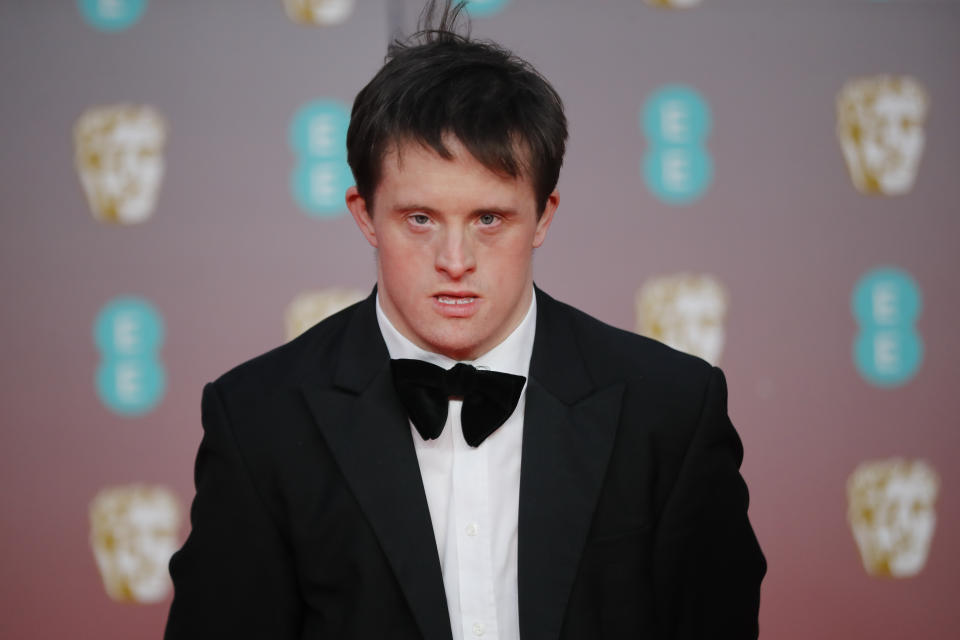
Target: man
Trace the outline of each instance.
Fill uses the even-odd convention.
[[[369,298],[324,321],[286,345],[245,364],[204,388],[204,437],[198,456],[192,534],[170,563],[175,589],[166,638],[457,638],[540,639],[756,637],[759,585],[766,566],[747,518],[747,490],[738,472],[742,448],[726,413],[726,390],[720,370],[640,336],[615,330],[533,288],[532,252],[543,243],[558,204],[556,185],[567,135],[561,100],[536,70],[493,44],[474,42],[449,31],[459,10],[444,6],[439,29],[422,31],[419,44],[393,47],[388,63],[356,97],[346,146],[356,182],[345,198],[362,234],[377,251],[377,288]]]

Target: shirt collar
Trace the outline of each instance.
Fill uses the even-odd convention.
[[[504,340],[489,351],[473,360],[461,361],[481,369],[487,369],[528,377],[536,326],[536,294],[532,291],[530,306],[520,324]],[[391,359],[417,359],[449,369],[459,361],[425,350],[416,345],[398,331],[383,311],[378,293],[376,299],[376,314],[381,333],[386,344]]]

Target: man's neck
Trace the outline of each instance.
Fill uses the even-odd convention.
[[[448,369],[458,362],[465,362],[481,368],[486,368],[526,376],[528,372],[536,325],[536,300],[531,287],[531,298],[526,312],[519,323],[505,338],[492,348],[473,358],[463,359],[454,358],[449,355],[432,351],[419,346],[398,330],[388,317],[381,304],[378,291],[376,302],[376,313],[379,326],[391,358],[406,358],[422,360]]]

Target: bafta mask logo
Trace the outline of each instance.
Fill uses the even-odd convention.
[[[346,136],[350,115],[347,106],[337,101],[317,100],[306,104],[295,113],[289,126],[289,145],[297,158],[290,185],[295,202],[310,216],[324,218],[337,217],[346,212],[345,192],[353,183],[352,173],[346,159]]]
[[[884,267],[870,271],[858,282],[852,294],[851,307],[859,329],[853,345],[853,360],[860,374],[868,383],[881,387],[894,387],[904,384],[916,374],[922,362],[924,349],[922,340],[914,325],[922,307],[920,290],[913,278],[906,272],[896,268]]]
[[[365,298],[367,294],[361,290],[333,288],[322,290],[302,292],[288,305],[285,315],[285,330],[287,340],[291,340],[327,317]]]
[[[78,7],[83,18],[90,26],[102,31],[118,31],[126,29],[138,22],[147,7],[147,0],[77,0]]]
[[[848,479],[848,519],[866,571],[872,576],[900,578],[914,576],[922,570],[927,558],[936,523],[935,504],[939,487],[939,478],[934,469],[922,460],[890,459],[861,463]]]
[[[120,415],[131,417],[142,415],[154,408],[163,397],[166,384],[165,370],[158,354],[164,338],[163,321],[158,311],[146,300],[133,297],[118,297],[106,304],[99,313],[94,325],[94,340],[101,357],[95,378],[98,395],[106,407]]]
[[[167,568],[170,558],[178,547],[181,512],[178,500],[169,490],[158,486],[129,485],[102,489],[92,500],[89,507],[91,529],[90,542],[107,593],[112,600],[125,603],[153,603],[163,600],[168,594],[171,587]]]
[[[284,6],[288,17],[294,22],[305,25],[320,26],[330,26],[343,23],[351,16],[356,0],[284,0]]]
[[[659,8],[676,9],[684,9],[691,8],[700,4],[701,0],[646,0],[648,4]]]
[[[711,275],[678,274],[651,278],[638,290],[636,298],[637,332],[660,341],[674,348],[700,357],[715,365],[719,363],[724,343],[724,322],[728,306],[728,296],[722,285]]]
[[[684,205],[694,202],[704,194],[712,179],[713,171],[712,158],[705,144],[712,126],[709,104],[694,88],[682,85],[667,85],[655,91],[645,101],[640,118],[642,131],[649,144],[643,159],[643,173],[646,184],[652,193],[664,203],[672,205]]]
[[[150,106],[115,105],[91,109],[80,116],[74,127],[75,163],[90,209],[96,219],[106,223],[126,225],[140,223],[149,218],[155,207],[164,172],[164,149],[167,128],[164,119]]]
[[[890,196],[905,194],[913,187],[924,147],[924,126],[929,104],[927,93],[917,80],[908,76],[881,75],[854,79],[847,82],[837,96],[837,133],[845,160],[854,186],[863,194]]]

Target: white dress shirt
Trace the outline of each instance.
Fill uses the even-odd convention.
[[[460,419],[462,400],[450,400],[447,418],[442,434],[435,440],[423,440],[411,423],[411,431],[436,540],[454,640],[519,640],[517,569],[518,512],[525,387],[514,412],[503,425],[475,449],[464,441]],[[532,294],[530,307],[522,322],[505,340],[488,352],[467,363],[481,369],[488,369],[528,377],[536,324],[536,301]],[[399,333],[382,310],[378,295],[376,309],[379,326],[391,358],[417,359],[449,369],[458,362],[445,356],[423,350]]]

